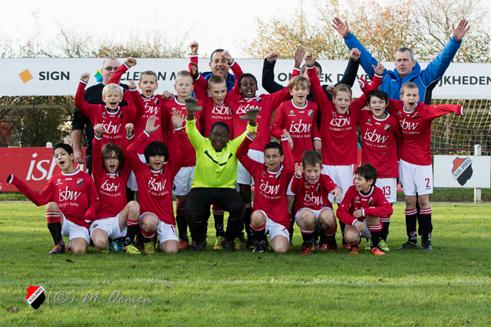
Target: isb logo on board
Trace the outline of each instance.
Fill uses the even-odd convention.
[[[456,157],[453,161],[452,173],[453,177],[457,180],[460,185],[465,185],[467,181],[471,178],[473,174],[472,161],[469,157],[462,158],[458,157]]]

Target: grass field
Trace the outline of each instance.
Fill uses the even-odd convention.
[[[406,239],[402,205],[397,205],[392,221],[389,242],[393,250],[384,257],[373,257],[365,251],[359,256],[351,256],[346,253],[316,253],[309,257],[299,256],[300,236],[294,237],[295,249],[286,255],[212,252],[211,248],[202,253],[184,252],[174,256],[159,254],[148,256],[91,253],[85,256],[64,255],[51,257],[47,255],[52,243],[46,227],[42,208],[37,208],[29,202],[0,202],[0,326],[66,326],[133,325],[164,326],[458,326],[491,326],[491,205],[476,206],[469,204],[434,204],[433,213],[434,218],[433,253],[417,250],[402,252],[394,249]],[[28,284],[45,286],[47,298],[39,310],[34,310],[24,302]],[[215,241],[212,235],[207,243]]]

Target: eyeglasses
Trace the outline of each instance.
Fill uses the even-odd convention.
[[[107,66],[103,68],[108,71],[117,70],[117,67]]]

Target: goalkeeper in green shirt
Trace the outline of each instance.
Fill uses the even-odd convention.
[[[256,118],[259,112],[258,108],[251,108],[241,119],[250,120],[246,132],[230,141],[230,131],[227,125],[221,121],[213,124],[208,138],[203,137],[196,127],[195,113],[201,109],[193,98],[186,99],[187,115],[186,132],[192,145],[196,152],[196,163],[191,193],[190,191],[185,207],[188,211],[188,222],[192,239],[191,250],[202,251],[206,246],[207,223],[210,213],[210,205],[216,204],[225,211],[229,212],[229,216],[223,244],[224,249],[231,251],[235,250],[234,240],[242,229],[242,216],[244,208],[242,197],[236,192],[237,166],[238,160],[236,156],[236,151],[248,133],[256,131]]]

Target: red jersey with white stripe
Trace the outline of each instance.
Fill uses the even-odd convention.
[[[80,109],[83,114],[90,119],[92,125],[102,124],[103,128],[102,138],[104,144],[109,142],[117,145],[124,149],[127,145],[125,124],[130,123],[134,123],[140,116],[144,108],[140,108],[139,103],[135,104],[134,100],[138,99],[140,96],[137,91],[126,91],[123,98],[128,104],[128,106],[121,106],[114,112],[108,110],[106,106],[97,104],[91,104],[85,100],[85,89],[86,83],[82,81],[79,84],[75,98],[75,106]]]
[[[67,219],[80,226],[89,227],[89,222],[94,216],[100,203],[94,182],[90,175],[78,169],[71,173],[61,173],[53,176],[45,187],[38,193],[34,191],[24,182],[18,179],[14,175],[13,179],[8,182],[13,184],[37,206],[41,206],[51,202],[55,202],[65,217]]]
[[[99,195],[101,203],[95,215],[94,220],[103,218],[114,217],[122,211],[127,204],[126,187],[130,173],[129,165],[126,163],[119,167],[118,171],[114,173],[109,173],[104,166],[104,160],[102,156],[102,140],[95,136],[93,140],[93,156],[92,173]]]
[[[284,155],[284,161],[278,172],[272,172],[268,171],[266,166],[251,159],[248,155],[248,150],[252,142],[249,138],[245,138],[236,154],[238,159],[251,175],[254,179],[255,189],[254,195],[253,210],[263,210],[271,220],[288,228],[290,223],[290,216],[288,210],[287,196],[286,195],[287,189],[294,172],[294,163],[292,154],[287,140],[282,140],[281,144]]]
[[[190,167],[195,166],[196,162],[196,155],[195,151],[186,134],[184,132],[184,140],[182,144],[179,148],[175,148],[177,142],[177,136],[172,124],[172,112],[175,110],[181,113],[185,116],[187,115],[187,109],[185,103],[180,102],[176,96],[175,98],[163,101],[162,106],[163,106],[162,111],[163,116],[162,121],[166,123],[167,125],[164,131],[167,130],[167,135],[164,134],[164,139],[166,144],[168,145],[169,151],[178,151],[183,153],[183,158],[182,167]],[[196,115],[196,119],[199,119],[200,113],[199,111]],[[183,128],[185,128],[186,121],[184,119]]]
[[[366,110],[362,110],[359,122],[360,133],[362,142],[362,165],[369,162],[376,170],[379,178],[398,178],[398,143],[401,137],[401,134],[398,121],[390,113],[384,118],[376,118],[371,112]]]
[[[332,208],[332,205],[328,198],[329,193],[333,191],[337,186],[328,175],[321,174],[318,182],[314,184],[307,182],[304,175],[300,177],[294,176],[291,187],[292,192],[295,194],[295,207],[294,211],[295,213],[302,208],[308,208],[314,210],[319,210],[325,207],[329,207]]]
[[[463,115],[463,109],[461,105],[444,104],[436,105],[428,105],[421,103],[418,104],[413,112],[408,112],[404,110],[402,101],[390,99],[388,109],[398,120],[402,134],[399,152],[400,159],[412,164],[421,165],[431,165],[432,161],[430,148],[431,140],[431,125],[433,120],[438,117],[451,113],[455,113],[459,115]]]
[[[170,160],[167,161],[162,169],[157,171],[153,170],[148,164],[141,162],[135,150],[139,148],[144,147],[150,143],[149,135],[145,132],[141,133],[128,148],[128,160],[131,168],[135,174],[138,187],[138,200],[140,207],[140,213],[152,212],[162,221],[167,224],[175,225],[172,197],[172,191],[174,178],[178,171],[182,166],[182,158],[186,156],[183,152],[178,151],[181,145],[188,140],[184,133],[184,129],[180,129],[176,134],[178,143],[175,148],[169,148],[169,154]]]
[[[311,84],[311,90],[314,96],[316,102],[319,106],[320,114],[322,118],[319,131],[322,142],[322,153],[323,163],[327,165],[347,165],[356,164],[357,160],[357,132],[356,128],[361,109],[366,105],[366,97],[364,93],[358,98],[352,101],[346,113],[338,113],[333,103],[327,98],[316,73],[315,68],[309,68],[308,73]],[[363,91],[367,93],[373,89],[377,89],[381,82],[381,78],[374,76],[372,80],[372,84]]]
[[[290,135],[293,141],[293,148],[292,150],[295,162],[301,162],[303,153],[306,151],[313,149],[313,138],[319,138],[319,131],[316,123],[317,119],[317,114],[318,108],[316,102],[307,101],[303,107],[299,107],[291,100],[281,103],[277,110],[271,134],[276,138],[280,140],[283,129],[286,129]]]
[[[355,186],[353,184],[348,190],[337,210],[336,214],[340,221],[347,225],[352,225],[355,219],[353,216],[353,212],[357,209],[363,209],[365,216],[357,219],[357,220],[362,221],[368,216],[379,217],[390,217],[393,211],[393,208],[387,200],[381,189],[373,185],[367,194],[357,191]]]
[[[239,94],[238,88],[238,84],[243,74],[243,72],[238,63],[234,61],[231,67],[233,74],[235,77],[235,83],[233,89],[227,93],[223,104],[215,104],[212,98],[207,94],[208,86],[208,81],[200,74],[194,82],[194,91],[200,104],[203,108],[200,118],[199,118],[202,129],[203,136],[208,137],[211,131],[213,124],[217,122],[224,122],[229,128],[231,137],[233,134],[233,112],[231,102],[236,101]],[[192,55],[191,60],[192,64],[197,64],[197,57]]]

